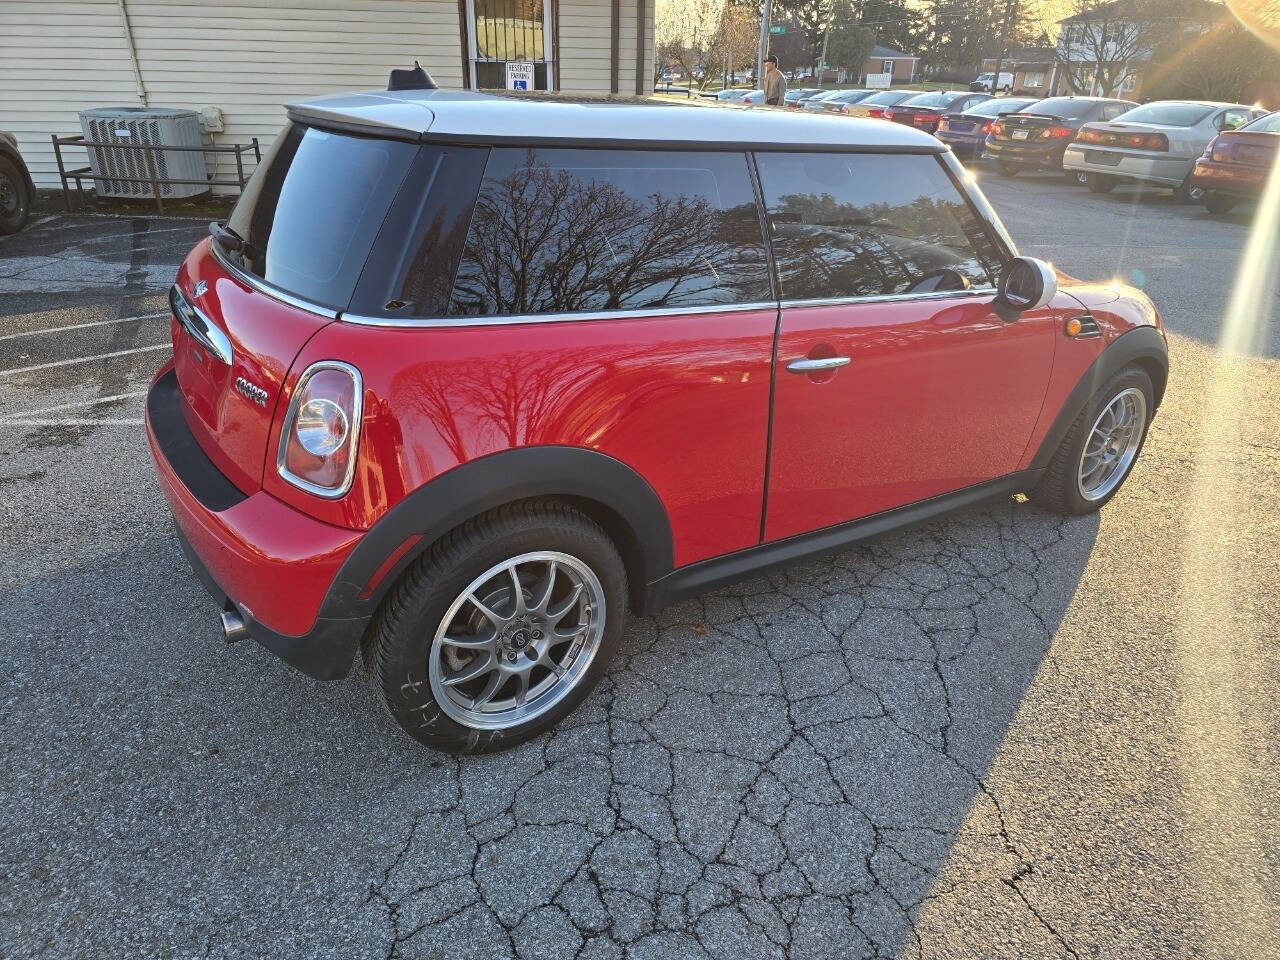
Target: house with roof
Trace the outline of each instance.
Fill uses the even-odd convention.
[[[877,44],[862,66],[859,78],[860,83],[867,74],[892,73],[892,84],[909,83],[914,81],[919,61],[919,57],[908,54]]]
[[[1179,16],[1175,18],[1164,11],[1153,17],[1150,6],[1138,0],[1111,0],[1058,21],[1059,34],[1054,56],[1054,71],[1047,95],[1069,95],[1119,96],[1128,99],[1139,99],[1142,94],[1144,75],[1149,72],[1152,56],[1164,40],[1181,33],[1191,36],[1205,32],[1224,14],[1225,7],[1210,0],[1194,0],[1179,8]]]

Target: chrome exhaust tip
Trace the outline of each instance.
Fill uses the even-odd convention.
[[[233,643],[244,639],[249,636],[248,628],[238,611],[234,609],[225,609],[220,612],[220,620],[226,642]]]

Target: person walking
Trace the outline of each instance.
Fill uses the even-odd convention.
[[[763,84],[764,98],[764,104],[771,106],[783,107],[787,86],[786,81],[778,67],[778,59],[776,55],[770,54],[765,61],[765,75]]]

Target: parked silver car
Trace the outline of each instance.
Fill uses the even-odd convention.
[[[1086,185],[1094,192],[1105,193],[1121,182],[1129,181],[1147,183],[1171,188],[1180,202],[1201,202],[1204,190],[1189,181],[1196,160],[1219,132],[1235,129],[1264,114],[1263,110],[1249,105],[1180,100],[1154,102],[1135,107],[1110,121],[1085,124],[1064,153],[1063,169],[1087,174]]]

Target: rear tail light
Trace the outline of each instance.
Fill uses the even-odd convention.
[[[885,118],[885,110],[881,108],[870,108],[868,114],[869,117],[874,118]]]
[[[1133,146],[1155,151],[1167,151],[1169,147],[1168,137],[1163,134],[1155,133],[1151,134],[1134,135],[1130,137],[1130,145]]]
[[[914,124],[928,124],[934,121],[935,119],[934,115],[922,114],[917,114],[912,118]]]
[[[1061,126],[1054,126],[1048,128],[1041,132],[1040,139],[1051,139],[1068,138],[1074,136],[1074,131],[1069,128]]]
[[[1101,132],[1087,127],[1081,130],[1077,136],[1077,141],[1087,143],[1096,143],[1101,142],[1102,136]]]
[[[1004,125],[1000,122],[997,121],[987,124],[986,130],[991,136],[998,137],[1002,135],[1004,131]]]
[[[278,458],[278,472],[283,479],[305,491],[330,499],[341,497],[348,492],[353,478],[362,411],[362,386],[359,371],[351,365],[337,361],[322,361],[309,366],[298,381],[282,427]]]
[[[1000,125],[993,121],[992,122],[988,122],[982,127],[981,132],[988,135],[996,133],[997,129]]]

